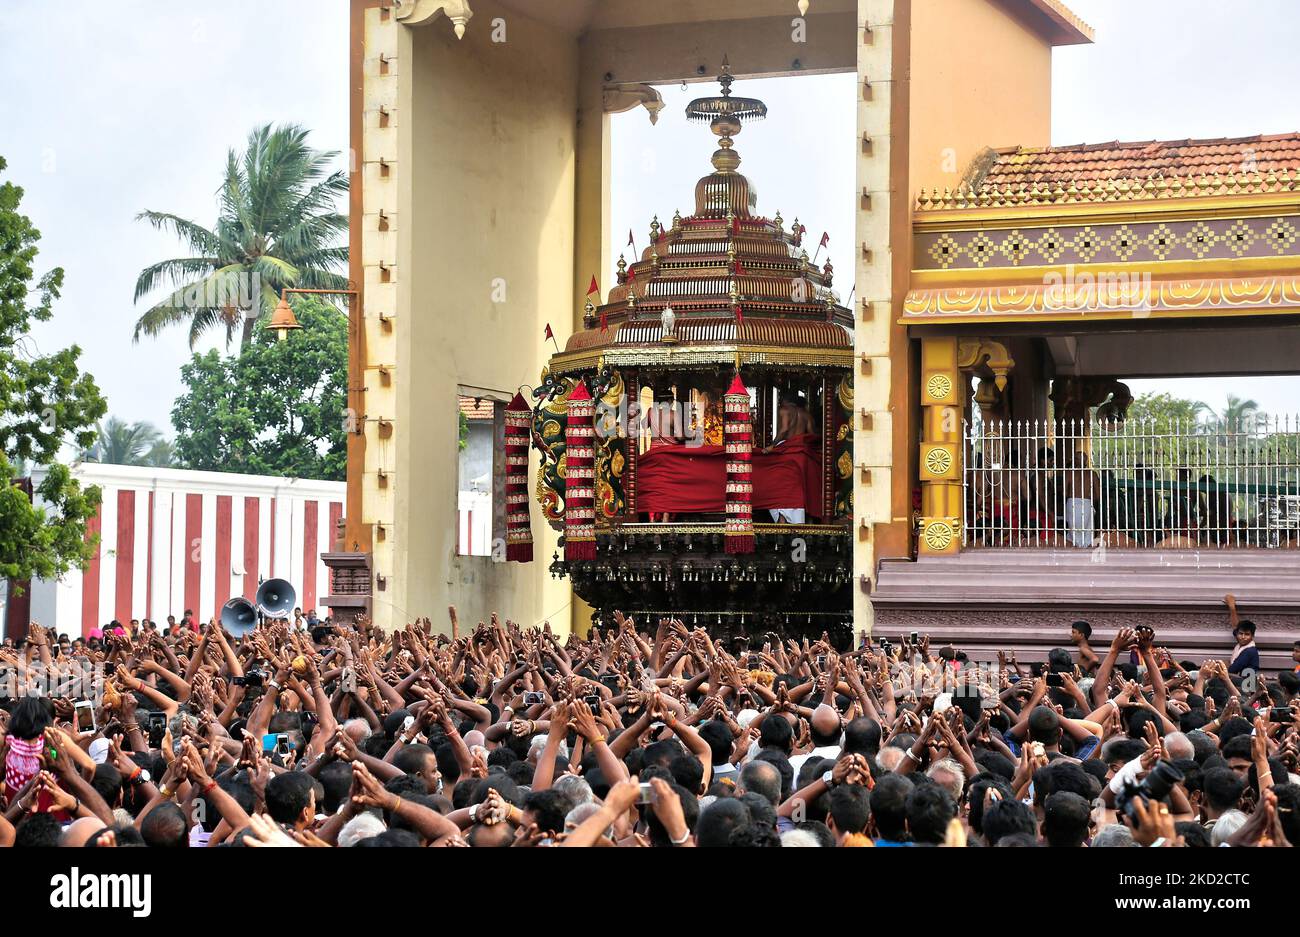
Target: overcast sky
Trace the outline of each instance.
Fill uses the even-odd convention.
[[[317,148],[347,150],[347,20],[345,0],[117,0],[113,2],[2,0],[0,17],[0,153],[10,163],[4,177],[26,189],[23,209],[43,232],[38,269],[61,264],[67,275],[54,320],[34,334],[44,352],[77,341],[84,349],[83,361],[109,397],[110,412],[128,420],[148,420],[170,432],[170,410],[189,349],[184,329],[132,345],[131,329],[142,308],[132,304],[134,280],[144,265],[183,253],[178,243],[132,219],[142,209],[166,210],[209,226],[215,219],[215,193],[226,152],[262,122],[298,122],[312,129]],[[1098,30],[1095,45],[1058,48],[1054,59],[1053,142],[1059,144],[1127,139],[1231,136],[1300,130],[1294,91],[1300,84],[1300,17],[1292,0],[1070,0],[1071,7]],[[736,138],[746,172],[758,188],[760,212],[806,223],[812,244],[827,230],[838,290],[846,296],[852,285],[853,79],[842,75],[749,82],[749,91],[766,99],[772,115]],[[667,107],[654,128],[640,110],[615,118],[614,256],[630,228],[643,247],[653,212],[667,223],[676,207],[688,214],[694,181],[707,170],[712,135],[682,118],[682,107],[702,86],[664,88]],[[1169,390],[1218,405],[1229,388],[1274,412],[1300,412],[1300,378],[1163,382]],[[796,149],[792,141],[818,139],[837,124],[844,145]],[[601,289],[608,290],[613,271],[600,271]],[[1139,392],[1158,382],[1133,382]]]

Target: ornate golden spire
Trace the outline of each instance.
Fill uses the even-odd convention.
[[[759,99],[731,96],[730,88],[733,80],[728,58],[724,55],[718,80],[722,90],[721,95],[694,99],[686,106],[686,113],[689,120],[709,121],[712,132],[719,137],[719,148],[713,155],[712,160],[715,170],[721,173],[733,172],[739,167],[740,157],[733,149],[732,137],[742,130],[742,121],[762,119],[768,114],[766,104]]]
[[[700,179],[696,187],[696,216],[723,217],[729,210],[743,218],[749,217],[749,211],[756,205],[756,194],[747,179],[737,171],[741,161],[731,139],[742,130],[742,121],[762,119],[768,114],[765,103],[755,98],[733,97],[730,90],[733,80],[728,59],[724,56],[718,80],[722,91],[721,95],[698,98],[691,101],[685,109],[689,120],[708,121],[712,132],[719,137],[719,147],[712,155],[713,173]]]

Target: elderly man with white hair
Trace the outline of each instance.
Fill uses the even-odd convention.
[[[961,765],[954,758],[942,758],[929,767],[926,773],[927,777],[946,790],[956,803],[960,803],[965,784],[965,772]]]
[[[1195,760],[1195,750],[1192,743],[1185,733],[1176,730],[1166,735],[1163,740],[1165,750],[1169,759],[1174,761],[1183,760]]]

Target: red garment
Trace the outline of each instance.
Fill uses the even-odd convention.
[[[723,446],[660,445],[639,456],[637,463],[637,511],[650,513],[722,513],[725,509],[726,455]],[[793,437],[771,453],[754,452],[752,456],[753,476],[753,507],[755,511],[779,508],[805,508],[811,517],[824,518],[821,493],[821,440],[816,434]]]

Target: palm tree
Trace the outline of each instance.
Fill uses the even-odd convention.
[[[128,423],[111,415],[107,420],[96,425],[97,437],[92,447],[83,453],[83,460],[109,464],[132,465],[154,465],[148,459],[160,443],[170,447],[170,443],[163,442],[161,434],[153,425],[147,422]]]
[[[185,245],[189,255],[155,263],[139,273],[134,296],[136,303],[163,285],[172,291],[141,315],[135,325],[133,338],[158,335],[167,326],[188,323],[191,348],[208,329],[224,328],[228,346],[239,328],[241,348],[250,344],[256,322],[273,311],[283,287],[345,288],[347,279],[336,272],[346,265],[347,247],[338,243],[348,224],[347,215],[337,212],[338,200],[347,193],[348,181],[343,170],[328,171],[338,153],[315,150],[306,144],[308,131],[296,125],[272,126],[268,124],[251,131],[243,154],[229,150],[223,181],[218,191],[219,213],[214,230],[166,212],[144,211],[137,216],[160,230],[170,231]]]
[[[1222,419],[1225,425],[1232,429],[1238,428],[1254,417],[1259,414],[1259,405],[1252,399],[1242,399],[1232,394],[1228,394],[1226,405],[1222,413]]]
[[[174,442],[161,438],[156,440],[144,455],[140,464],[153,467],[176,467],[177,460]]]

